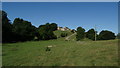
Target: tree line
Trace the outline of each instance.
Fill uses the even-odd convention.
[[[51,23],[47,23],[44,25],[40,25],[38,28],[32,25],[31,22],[18,18],[15,18],[13,22],[14,23],[11,23],[7,16],[7,13],[4,11],[2,11],[2,42],[13,42],[24,41],[39,40],[47,40],[54,39],[58,38],[54,35],[53,31],[57,30],[57,25],[56,23],[52,23],[50,24]]]
[[[57,36],[52,32],[56,30],[57,30],[57,24],[55,23],[47,23],[43,25],[41,25],[38,27],[33,26],[31,23],[31,22],[18,18],[15,18],[13,22],[14,23],[11,23],[7,16],[7,13],[5,11],[1,11],[2,13],[2,40],[3,44],[5,42],[15,42],[24,41],[39,40],[44,40],[57,39]],[[101,31],[98,35],[97,33],[98,32],[93,29],[88,30],[90,31],[85,32],[85,29],[81,27],[78,27],[77,30],[71,30],[72,33],[76,32],[77,33],[76,37],[77,41],[86,38],[93,40],[95,40],[95,33],[96,35],[96,39],[99,40],[106,40],[115,39],[116,37],[114,33],[110,31],[106,30]],[[62,32],[61,37],[65,37],[68,35],[64,33],[63,34]],[[119,36],[120,38],[120,35],[118,35]]]
[[[108,40],[115,39],[116,38],[115,33],[114,33],[111,31],[106,30],[102,30],[99,34],[96,33],[98,32],[93,29],[91,29],[86,32],[85,33],[85,29],[81,27],[78,27],[77,29],[77,33],[76,37],[77,41],[80,40],[84,39],[85,38],[92,39],[90,40],[95,40],[95,36],[96,38],[96,40]],[[117,37],[120,36],[119,34]]]

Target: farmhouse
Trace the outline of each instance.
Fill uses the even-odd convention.
[[[64,27],[58,27],[57,30],[65,31],[68,30],[72,30],[67,27],[62,28]]]

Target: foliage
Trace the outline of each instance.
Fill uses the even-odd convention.
[[[38,29],[38,33],[40,34],[38,35],[39,40],[49,40],[49,39],[56,39],[57,37],[54,35],[53,31],[56,29],[53,27],[53,24],[49,24],[49,23],[47,23],[44,25],[40,25]],[[53,30],[54,29],[54,30]]]
[[[81,27],[78,27],[77,29],[77,33],[76,37],[77,41],[80,40],[84,39],[85,37],[85,29]]]
[[[86,38],[91,39],[91,40],[95,40],[95,33],[96,33],[94,29],[91,29],[86,32]],[[97,35],[97,34],[96,35]]]
[[[120,33],[118,33],[117,36],[118,39],[120,39]]]
[[[69,34],[66,33],[61,33],[61,37],[65,37]]]
[[[3,11],[2,12],[2,21],[3,25],[2,23],[3,29],[3,33],[2,31],[3,35],[3,42],[11,42],[16,41],[14,42],[19,41],[27,41],[39,39],[40,40],[45,40],[54,39],[58,38],[54,35],[53,31],[57,30],[57,24],[55,23],[48,24],[50,23],[48,23],[44,25],[39,26],[39,28],[37,28],[30,23],[32,22],[26,21],[24,20],[19,18],[15,18],[15,21],[14,19],[13,24],[11,24],[9,19],[7,17],[7,13]],[[34,39],[35,38],[37,39]]]
[[[19,18],[15,18],[14,22],[13,23],[13,31],[15,34],[15,40],[18,41],[24,41],[33,40],[35,36],[36,28],[36,27],[31,24],[32,23]]]
[[[11,25],[9,18],[8,20],[7,13],[4,11],[2,11],[2,42],[10,42],[14,39],[12,38],[13,36],[12,27],[12,23]]]
[[[55,30],[57,31],[54,31],[54,34],[58,37],[56,38],[61,38],[61,34],[63,33],[67,33],[67,36],[72,34],[73,33],[69,30],[63,31],[59,30]]]
[[[72,29],[71,32],[74,33],[77,31],[74,29]]]
[[[44,40],[57,39],[58,36],[59,37],[66,37],[66,36],[71,34],[75,32],[77,32],[76,38],[77,40],[81,40],[85,38],[86,37],[92,40],[95,40],[95,30],[94,29],[90,29],[89,31],[85,33],[85,29],[81,27],[79,27],[78,26],[77,31],[74,29],[70,31],[65,33],[60,32],[56,33],[58,32],[55,32],[57,29],[57,24],[55,23],[46,23],[45,25],[41,25],[37,28],[31,24],[31,22],[18,18],[14,18],[16,19],[14,21],[12,25],[9,19],[8,20],[7,13],[5,11],[0,11],[1,12],[2,12],[2,42],[11,42],[24,41],[37,40],[35,39],[40,40]],[[100,40],[106,40],[115,39],[115,34],[113,32],[109,31],[105,30],[107,31],[102,30],[104,31],[101,31],[99,35],[96,34],[97,35],[97,39]],[[57,37],[56,36],[53,32],[53,31],[57,34]],[[118,33],[117,38],[119,38],[119,34]],[[66,28],[68,28],[67,26]]]
[[[55,23],[51,23],[50,26],[51,27],[50,30],[53,31],[57,30],[57,24]]]
[[[106,40],[115,39],[116,36],[115,35],[113,32],[106,30],[102,30],[99,35],[98,38],[98,40]]]
[[[52,50],[48,47],[46,47],[46,51],[50,51]]]

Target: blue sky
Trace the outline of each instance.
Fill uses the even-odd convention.
[[[31,22],[31,23],[37,27],[42,24],[44,24],[48,22],[53,23],[57,23],[59,27],[60,26],[62,27],[66,26],[72,29],[76,29],[79,25],[80,26],[86,29],[86,31],[92,28],[96,25],[98,33],[99,32],[102,30],[109,30],[115,32],[117,35],[118,31],[118,3],[116,2],[3,2],[2,5],[3,10],[7,12],[8,14],[8,16],[11,21],[12,22],[15,18],[19,18],[18,17]]]
[[[118,2],[120,0],[2,0],[2,2]]]

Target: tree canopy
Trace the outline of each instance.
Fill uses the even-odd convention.
[[[39,40],[44,40],[54,39],[58,38],[54,35],[53,31],[56,30],[57,25],[52,23],[52,24],[47,23],[44,25],[40,25],[38,29],[38,33],[39,35],[38,36]]]
[[[4,11],[2,11],[2,42],[9,42],[14,39],[12,38],[13,36],[12,27],[12,23],[11,25],[9,18],[8,20],[7,13]]]
[[[22,41],[33,40],[35,36],[36,27],[31,24],[32,23],[19,18],[15,18],[14,22],[13,23],[13,32],[15,33],[15,37],[17,38],[14,38],[18,41]]]
[[[78,27],[77,29],[77,33],[76,37],[77,41],[80,40],[84,39],[85,37],[85,29],[81,27]]]
[[[98,40],[108,40],[115,39],[116,36],[115,35],[113,32],[106,30],[102,30],[99,35],[98,38]]]
[[[94,29],[91,29],[86,32],[86,38],[91,39],[91,40],[95,40],[95,33],[96,33]],[[97,34],[96,35],[97,35]]]
[[[56,35],[54,35],[53,31],[57,30],[57,26],[58,27],[56,23],[47,23],[43,25],[40,25],[38,28],[32,25],[31,22],[24,20],[20,18],[15,18],[12,24],[8,18],[7,13],[5,11],[1,11],[2,13],[2,42],[11,42],[16,41],[14,42],[21,41],[28,41],[36,39],[34,38],[37,37],[37,40],[44,40],[57,39]],[[78,26],[77,31],[73,29],[73,30],[70,31],[74,33],[75,32],[77,33],[76,37],[77,41],[80,40],[84,39],[85,37],[91,39],[91,40],[95,40],[95,34],[95,33],[98,33],[93,29],[88,30],[85,34],[85,29],[81,27],[79,27]],[[97,36],[97,39],[100,40],[106,40],[115,39],[116,37],[114,33],[113,32],[106,30],[104,30],[100,32],[99,35],[96,34]],[[67,34],[63,33],[60,35],[63,37],[67,36]],[[117,36],[119,39],[119,34]],[[66,28],[68,28],[67,26]]]

